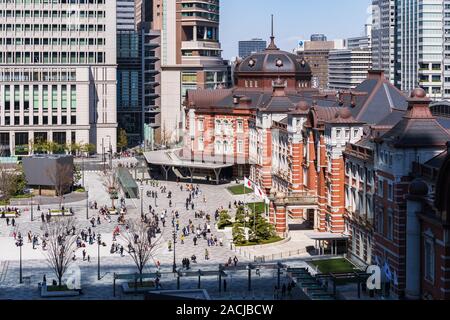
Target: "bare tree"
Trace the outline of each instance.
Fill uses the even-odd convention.
[[[145,223],[138,219],[134,219],[129,221],[128,222],[128,229],[123,233],[121,233],[120,237],[125,243],[124,249],[132,258],[136,265],[140,275],[142,276],[144,268],[145,268],[149,261],[153,259],[154,253],[161,238],[161,235],[154,241],[151,240],[151,228],[149,223]],[[142,286],[142,278],[141,276],[140,281]]]
[[[78,235],[75,231],[76,219],[70,217],[68,218],[57,218],[43,225],[43,229],[46,241],[46,248],[43,252],[47,262],[58,279],[58,284],[61,288],[63,276],[73,262],[72,256],[77,248],[76,243]]]
[[[116,172],[113,170],[105,173],[105,178],[104,185],[107,189],[109,195],[112,202],[112,208],[114,208],[114,200],[119,198],[118,197],[119,187],[119,183]]]
[[[67,190],[73,183],[73,166],[66,164],[58,163],[53,167],[49,167],[46,171],[47,176],[55,187],[56,194],[59,198],[59,208],[61,209],[63,199],[64,195]]]

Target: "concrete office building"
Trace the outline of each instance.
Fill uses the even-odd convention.
[[[135,30],[135,0],[117,0],[117,31],[131,31]]]
[[[450,98],[450,83],[444,90],[444,77],[445,67],[443,64],[445,56],[445,43],[450,42],[444,35],[444,4],[448,5],[450,2],[446,0],[424,0],[420,1],[412,0],[397,0],[396,5],[396,14],[397,18],[396,31],[396,43],[397,47],[396,56],[398,67],[396,71],[396,85],[403,91],[408,91],[420,85],[431,98],[439,99],[446,96],[445,91]],[[449,64],[450,69],[450,59]]]
[[[254,53],[258,53],[263,51],[265,50],[267,46],[267,42],[264,40],[255,38],[251,40],[241,41],[239,41],[239,57],[244,59],[250,55]]]
[[[355,88],[366,79],[367,73],[371,68],[371,52],[370,48],[362,48],[358,49],[331,50],[329,56],[329,88],[337,90],[349,90]]]
[[[395,66],[395,28],[396,24],[395,13],[395,0],[372,0],[372,30],[371,34],[372,42],[372,58],[373,68],[376,70],[383,70],[386,77],[392,84],[394,84]]]
[[[32,153],[32,142],[38,139],[52,141],[59,144],[84,143],[91,143],[96,146],[97,152],[102,153],[102,143],[106,152],[110,143],[112,150],[116,150],[116,24],[116,0],[99,0],[70,2],[59,0],[49,5],[47,1],[0,1],[0,141],[4,155],[27,155]]]
[[[158,0],[154,6],[154,27],[161,26],[161,125],[157,140],[164,144],[180,141],[182,137],[185,125],[185,112],[183,104],[187,90],[201,88],[215,88],[228,86],[228,64],[221,59],[221,48],[219,40],[219,23],[220,5],[219,0],[203,1],[169,0]]]
[[[371,48],[372,44],[371,33],[372,35],[372,25],[366,23],[365,28],[365,35],[363,36],[348,38],[346,42],[347,44],[347,49],[348,49]]]
[[[339,49],[343,49],[345,46],[345,40],[321,41],[318,37],[314,37],[315,40],[309,41],[300,41],[296,50],[296,53],[307,61],[311,69],[313,77],[312,78],[312,87],[317,88],[324,89],[328,88],[329,79],[328,76],[328,63],[330,50]],[[321,39],[327,39],[324,35]],[[313,39],[314,34],[311,38]]]

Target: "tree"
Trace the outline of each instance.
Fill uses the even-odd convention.
[[[52,183],[55,189],[56,194],[59,198],[59,208],[61,209],[62,202],[63,200],[64,194],[68,188],[72,186],[73,182],[73,169],[71,165],[60,163],[56,163],[55,167],[50,167],[45,171],[48,177]]]
[[[17,166],[15,173],[15,186],[14,195],[17,195],[24,194],[24,191],[27,185],[27,183],[24,172],[23,165],[21,165],[21,164]]]
[[[79,183],[82,178],[82,175],[80,165],[76,164],[75,164],[73,168],[73,178],[74,184],[75,184]]]
[[[89,155],[94,153],[96,149],[96,146],[93,144],[88,144],[90,143],[81,145],[81,149],[80,147],[81,152],[86,153],[89,157]]]
[[[233,242],[236,244],[241,244],[245,242],[246,241],[244,229],[240,226],[237,224],[235,224],[232,229],[233,238]]]
[[[16,178],[14,173],[7,169],[5,165],[0,165],[0,199],[6,200],[5,201],[5,208],[7,204],[7,202],[15,192],[16,188]]]
[[[112,203],[112,208],[114,208],[114,200],[119,198],[118,197],[119,187],[119,182],[116,174],[115,171],[105,172],[105,177],[104,186],[106,187],[111,199]]]
[[[73,263],[72,256],[76,249],[77,249],[76,242],[78,235],[77,233],[72,231],[76,224],[76,220],[70,217],[68,218],[58,218],[43,225],[44,234],[47,235],[46,240],[47,246],[43,253],[47,261],[58,280],[59,288],[62,284],[62,279],[69,266]]]
[[[120,128],[119,131],[118,136],[117,147],[120,148],[121,152],[124,151],[122,150],[128,146],[128,140],[127,133],[124,128]]]
[[[124,250],[128,253],[135,263],[140,275],[141,275],[140,282],[142,286],[142,277],[143,271],[149,261],[153,258],[156,247],[161,237],[160,235],[155,241],[151,241],[150,232],[150,224],[142,222],[140,219],[134,219],[129,221],[128,222],[128,229],[123,233],[121,233],[120,237],[125,243]]]

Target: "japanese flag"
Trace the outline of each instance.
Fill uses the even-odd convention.
[[[245,177],[244,178],[244,185],[245,187],[250,189],[254,189],[255,185],[253,182]]]
[[[262,191],[260,187],[256,186],[255,185],[254,190],[255,195],[259,197],[259,198],[263,198],[265,197],[265,193]]]

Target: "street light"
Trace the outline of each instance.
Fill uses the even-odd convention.
[[[140,212],[141,214],[141,218],[143,218],[143,191],[144,189],[142,185],[140,188],[141,193],[140,198],[141,196],[141,207]]]
[[[86,195],[86,219],[89,220],[89,196],[88,189],[89,188],[85,187]]]
[[[19,274],[19,281],[21,285],[23,283],[22,270],[22,253],[23,239],[21,235],[20,235],[16,244],[19,247],[20,251],[20,257]]]
[[[173,257],[173,273],[174,273],[178,272],[176,270],[177,265],[176,267],[176,243],[177,235],[175,229],[175,228],[174,226],[173,235],[174,246]]]
[[[97,235],[98,251],[98,280],[100,280],[100,253],[101,239],[101,235],[99,234]]]
[[[33,221],[33,196],[34,190],[32,189],[30,189],[31,195],[31,205],[30,203],[31,211],[31,221]]]
[[[109,150],[110,166],[111,171],[112,169],[112,152],[111,137],[112,136],[108,135],[107,136],[109,139]]]

